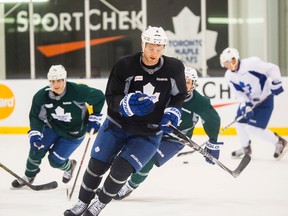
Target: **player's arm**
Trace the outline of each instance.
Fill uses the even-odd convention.
[[[42,132],[42,130],[45,124],[44,120],[46,119],[45,105],[46,104],[42,102],[42,98],[44,98],[44,95],[43,95],[38,92],[38,93],[35,94],[32,100],[32,102],[29,114],[30,128],[37,131]]]
[[[194,91],[193,99],[194,97],[193,105],[194,103],[196,104],[192,106],[192,108],[197,115],[201,118],[203,126],[204,129],[210,140],[217,141],[221,123],[221,120],[219,115],[215,109],[211,104],[210,99],[202,95],[196,91]]]
[[[93,113],[97,114],[101,113],[103,107],[105,102],[105,98],[104,94],[101,90],[94,88],[88,86],[83,84],[79,84],[79,95],[80,93],[81,97],[84,97],[85,102],[92,106],[93,112]]]
[[[209,138],[209,142],[208,140],[205,145],[205,150],[209,153],[214,157],[218,159],[220,154],[220,149],[223,144],[223,142],[219,142],[218,140],[218,136],[220,128],[220,117],[217,112],[212,106],[209,99],[208,98],[202,101],[204,102],[202,105],[203,112],[199,113],[199,115],[201,118],[203,122],[203,126],[205,131]],[[206,157],[206,161],[209,163],[214,164],[212,161],[207,158]]]
[[[119,70],[117,64],[113,67],[108,80],[105,93],[106,101],[109,109],[113,111],[114,112],[119,112],[120,104],[121,100],[124,98],[125,94],[125,80],[119,75],[118,70]]]
[[[186,83],[184,72],[184,66],[183,64],[179,62],[179,65],[177,65],[177,71],[176,76],[170,81],[172,82],[171,85],[172,86],[171,93],[171,98],[168,106],[176,107],[180,109],[182,108],[182,106],[187,94]]]
[[[275,64],[263,62],[263,67],[267,68],[267,72],[266,72],[268,77],[270,77],[272,81],[270,86],[272,94],[277,95],[278,95],[284,91],[283,87],[282,86],[282,79],[280,70],[279,66],[275,65]]]
[[[40,151],[43,149],[42,140],[42,131],[45,124],[44,120],[46,119],[45,104],[42,100],[44,97],[44,95],[39,93],[39,92],[35,94],[33,98],[32,103],[29,114],[30,126],[30,130],[28,131],[28,135],[30,142],[31,149],[35,151]]]
[[[200,116],[203,122],[203,127],[206,133],[210,140],[217,141],[221,123],[220,117],[216,110],[213,108],[211,104],[200,114]]]

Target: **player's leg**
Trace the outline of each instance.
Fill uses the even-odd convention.
[[[113,199],[118,200],[124,199],[125,198],[129,196],[141,183],[145,181],[153,167],[155,163],[155,157],[152,157],[150,161],[138,172],[131,175],[129,180],[125,183],[117,194]]]
[[[42,134],[43,132],[42,145],[45,146],[38,151],[35,151],[32,149],[29,150],[29,154],[26,163],[25,176],[23,176],[23,179],[32,184],[35,179],[36,175],[40,172],[40,167],[42,160],[45,156],[47,152],[56,139],[58,137],[57,136],[54,132],[54,131],[47,127],[44,127]],[[17,188],[23,187],[25,184],[20,180],[14,180],[12,183],[12,187]]]
[[[63,183],[67,183],[72,179],[74,171],[76,167],[77,163],[77,161],[73,159],[69,159],[69,158],[74,151],[78,148],[83,141],[85,137],[86,136],[82,136],[82,137],[74,139],[59,137],[55,142],[53,146],[49,151],[48,159],[51,166],[51,167],[59,169],[63,171],[64,171],[63,177],[62,180]]]
[[[246,126],[247,133],[252,134],[257,136],[261,139],[274,144],[275,146],[274,158],[280,159],[282,157],[286,150],[287,146],[287,141],[270,130],[266,128],[268,124],[272,114],[274,106],[274,97],[268,97],[259,107],[255,108],[253,118],[249,120],[247,127]]]
[[[232,157],[241,157],[247,154],[251,155],[252,154],[251,143],[250,136],[246,129],[247,125],[246,123],[241,123],[244,121],[237,123],[235,125],[238,137],[240,141],[241,147],[240,149],[236,150],[231,153]]]
[[[145,181],[148,176],[154,165],[154,164],[159,167],[163,165],[185,147],[185,146],[178,141],[170,139],[163,138],[159,147],[156,153],[148,163],[138,172],[131,175],[130,180],[125,183],[125,184],[120,190],[117,195],[114,199],[119,200],[123,199],[131,194],[133,190],[137,188],[141,183]]]
[[[89,161],[88,166],[84,174],[79,193],[78,200],[72,207],[64,212],[64,216],[75,216],[82,215],[87,208],[91,201],[94,197],[95,191],[101,183],[102,177],[107,171],[112,163],[114,158],[118,153],[123,145],[124,140],[123,138],[122,129],[118,127],[108,120],[106,119],[98,132],[97,136],[91,150],[91,156]],[[103,205],[98,204],[102,207]]]
[[[87,210],[84,215],[98,215],[101,210],[115,197],[127,180],[132,173],[140,171],[148,162],[152,158],[156,151],[159,146],[162,134],[150,136],[141,136],[134,134],[126,132],[126,142],[122,149],[120,154],[114,159],[113,163],[107,178],[106,178],[101,191],[100,190],[99,196],[96,195],[94,201]]]

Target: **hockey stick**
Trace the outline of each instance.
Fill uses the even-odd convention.
[[[238,121],[240,121],[243,117],[244,119],[244,115],[240,115],[242,116],[239,116],[226,126],[219,131],[219,135],[221,134],[231,126]],[[196,150],[194,149],[192,150],[178,153],[177,156],[177,157],[186,155],[194,153]],[[202,147],[207,143],[205,142],[200,145],[198,146]]]
[[[231,126],[235,123],[239,121],[244,118],[245,113],[244,115],[243,113],[243,115],[239,116],[236,118],[230,123],[224,127],[219,131],[219,135],[221,134]],[[194,153],[197,150],[191,150],[189,151],[181,152],[177,154],[177,157],[186,155]],[[260,103],[258,103],[252,107],[252,111],[253,110],[257,107],[261,105],[263,101],[264,101],[269,97],[267,97]],[[200,145],[201,147],[205,145],[206,143],[206,142]]]
[[[74,182],[71,190],[69,194],[69,190],[67,187],[66,192],[68,200],[71,200],[71,198],[73,194],[76,184],[80,171],[82,167],[83,162],[85,158],[91,138],[93,136],[94,132],[94,128],[93,127],[90,131],[88,140],[86,144],[86,147],[85,147],[83,155],[78,169]]]
[[[21,181],[27,186],[33,190],[37,191],[44,190],[49,190],[54,189],[58,187],[58,183],[55,181],[50,182],[45,184],[37,185],[33,185],[28,182],[19,176],[7,167],[1,163],[0,162],[0,167],[2,168],[13,176],[17,179]]]
[[[250,162],[251,161],[251,157],[247,154],[243,157],[237,168],[235,170],[231,170],[210,154],[203,149],[196,143],[184,134],[181,131],[171,124],[167,125],[173,130],[172,136],[173,135],[182,140],[184,140],[183,144],[188,146],[194,149],[204,156],[216,164],[224,170],[230,174],[234,177],[237,178],[241,173],[247,166]]]

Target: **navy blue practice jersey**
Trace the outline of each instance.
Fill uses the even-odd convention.
[[[160,131],[157,126],[162,118],[164,109],[169,106],[172,106],[181,109],[184,100],[186,96],[186,84],[184,72],[184,64],[179,60],[172,57],[162,56],[160,65],[156,67],[156,71],[152,73],[147,72],[141,62],[141,52],[121,58],[114,66],[110,74],[106,90],[106,99],[108,106],[108,118],[112,119],[122,127],[128,131],[144,135],[155,134]],[[155,105],[154,111],[144,116],[133,116],[128,118],[123,116],[119,113],[119,108],[120,102],[126,94],[140,92],[148,95],[153,101]]]

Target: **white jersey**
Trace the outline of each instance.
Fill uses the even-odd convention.
[[[281,75],[280,70],[278,66],[274,64],[262,61],[259,57],[249,57],[251,58],[241,59],[239,63],[239,67],[237,71],[227,70],[225,74],[225,78],[228,82],[232,92],[240,102],[250,102],[254,105],[264,100],[267,96],[271,94],[271,82],[273,81],[277,83],[281,81]]]

